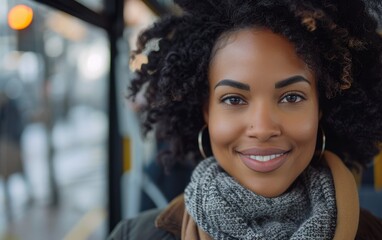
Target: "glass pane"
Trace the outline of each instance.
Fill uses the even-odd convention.
[[[133,217],[143,210],[142,206],[147,202],[143,189],[149,185],[143,181],[143,169],[148,167],[154,160],[156,153],[156,140],[152,137],[142,138],[138,114],[141,101],[132,102],[124,97],[128,95],[127,90],[130,81],[133,77],[133,72],[129,69],[138,67],[146,57],[143,56],[131,63],[129,58],[131,49],[135,49],[135,44],[137,39],[138,33],[153,22],[156,18],[153,12],[140,0],[130,0],[125,3],[124,10],[124,16],[127,27],[125,30],[123,38],[119,39],[118,46],[117,70],[116,74],[118,86],[118,96],[119,106],[125,106],[119,109],[121,128],[121,132],[124,139],[125,147],[124,151],[126,156],[124,163],[124,171],[121,183],[122,211],[122,218],[128,218]],[[165,206],[166,202],[161,193],[156,195],[157,201],[159,198],[164,205],[156,205],[161,207]],[[154,182],[151,187],[158,189]]]
[[[121,123],[121,130],[124,137],[125,143],[130,144],[131,152],[129,164],[125,164],[124,172],[122,180],[122,217],[127,218],[133,217],[141,212],[153,208],[161,208],[166,206],[168,202],[183,191],[186,184],[189,180],[191,171],[184,166],[175,166],[176,171],[174,171],[170,174],[165,174],[164,170],[155,159],[158,152],[165,149],[168,145],[165,139],[158,138],[152,133],[144,138],[142,138],[139,119],[139,109],[145,105],[143,90],[137,97],[135,102],[129,102],[118,105],[126,107],[120,111]],[[128,81],[132,79],[134,75],[131,70],[139,69],[141,64],[147,61],[147,53],[158,46],[156,41],[151,41],[147,46],[147,51],[135,57],[134,61],[129,61],[130,49],[135,50],[138,33],[148,26],[152,24],[156,17],[152,11],[141,1],[137,0],[128,0],[125,6],[125,22],[129,25],[125,32],[124,37],[118,44],[118,53],[117,64],[118,68],[117,75],[119,96],[118,99],[129,101],[122,97],[127,95],[125,86],[129,85]]]
[[[16,1],[0,0],[0,184],[0,239],[95,239],[105,239],[107,228],[106,217],[107,213],[106,170],[108,120],[107,115],[107,84],[109,69],[109,48],[107,36],[105,32],[68,15],[32,1]],[[16,30],[20,19],[24,19],[24,29]],[[32,16],[32,22],[28,25],[28,16]]]

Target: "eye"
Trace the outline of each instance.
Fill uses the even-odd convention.
[[[284,96],[283,97],[280,102],[283,103],[297,103],[302,101],[306,99],[305,98],[299,94],[293,93],[289,93],[291,94],[288,94]]]
[[[247,103],[240,97],[236,96],[229,96],[222,99],[223,104],[224,103],[230,105],[243,105]]]

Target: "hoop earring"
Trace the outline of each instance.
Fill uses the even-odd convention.
[[[320,153],[319,158],[320,159],[323,157],[326,146],[326,138],[325,133],[322,127],[320,126],[321,131],[322,135],[322,140],[321,149]]]
[[[207,157],[204,150],[203,145],[202,139],[203,135],[203,131],[207,128],[207,125],[204,125],[201,129],[198,134],[198,144],[199,150],[201,154],[204,159],[207,158]]]

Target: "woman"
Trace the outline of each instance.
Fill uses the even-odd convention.
[[[138,42],[137,55],[158,39],[158,47],[148,54],[148,63],[143,65],[131,87],[133,97],[141,88],[147,87],[144,125],[148,132],[155,124],[170,144],[170,150],[159,157],[161,161],[168,169],[176,162],[196,161],[197,165],[185,193],[177,198],[164,210],[150,211],[135,219],[121,222],[109,239],[355,239],[377,239],[382,237],[382,223],[367,212],[360,211],[355,180],[346,166],[358,165],[365,166],[378,151],[377,143],[382,141],[382,41],[377,32],[377,21],[373,16],[378,14],[381,8],[377,1],[363,2],[359,0],[345,1],[302,1],[286,0],[272,1],[234,0],[175,1],[184,11],[181,16],[172,16],[161,20],[141,35]]]

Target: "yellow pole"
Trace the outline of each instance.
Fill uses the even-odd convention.
[[[131,141],[129,137],[124,137],[123,140],[123,171],[126,172],[130,170],[131,168]]]
[[[382,150],[374,159],[374,182],[375,190],[382,190]]]

